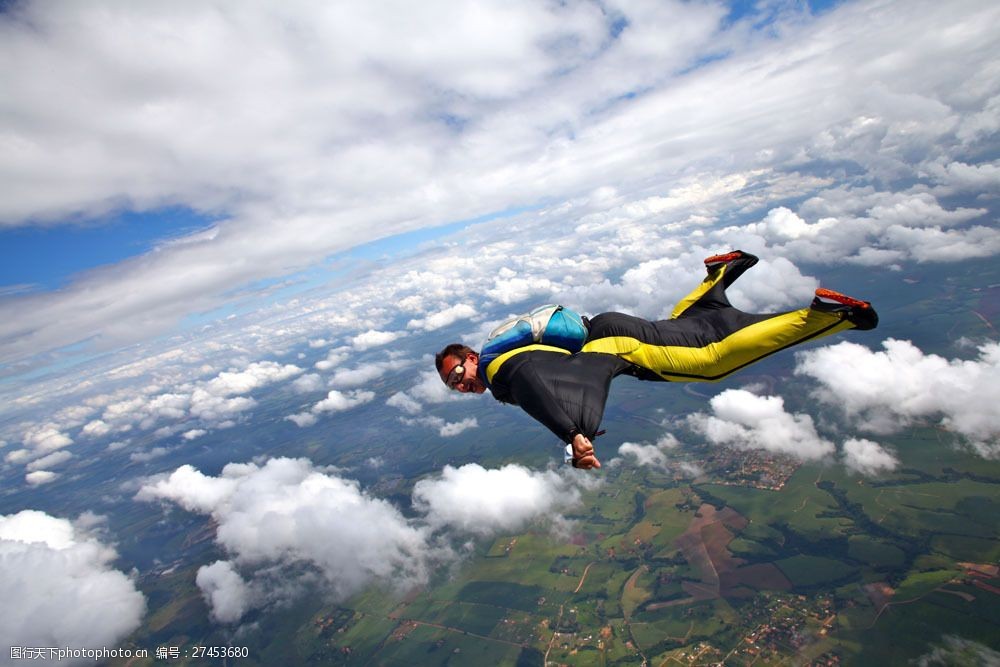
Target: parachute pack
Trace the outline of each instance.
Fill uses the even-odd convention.
[[[491,377],[490,364],[506,353],[531,345],[542,345],[556,348],[569,353],[579,352],[587,338],[588,330],[580,315],[562,306],[549,304],[510,319],[495,328],[488,336],[479,355],[479,367],[487,371],[481,375],[488,385]]]

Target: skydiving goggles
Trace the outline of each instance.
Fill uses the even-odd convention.
[[[459,364],[454,367],[450,372],[446,380],[446,386],[450,389],[455,389],[464,377],[465,369],[463,365]]]

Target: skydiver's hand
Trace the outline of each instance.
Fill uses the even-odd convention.
[[[601,468],[601,465],[595,454],[592,442],[585,436],[581,434],[577,434],[572,443],[572,447],[575,467],[583,469]]]

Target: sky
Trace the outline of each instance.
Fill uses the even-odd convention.
[[[172,504],[216,519],[218,544],[229,557],[202,569],[198,582],[219,623],[237,623],[248,610],[273,603],[272,564],[310,571],[340,596],[389,577],[420,582],[436,566],[461,556],[452,537],[512,527],[489,520],[489,507],[503,507],[520,522],[550,517],[580,480],[513,465],[491,471],[474,464],[443,469],[414,490],[415,520],[363,490],[353,478],[303,459],[235,460],[222,471],[200,471],[178,460],[188,442],[253,420],[264,390],[280,389],[298,397],[288,428],[335,426],[339,414],[385,407],[405,426],[450,438],[473,437],[482,424],[430,371],[426,342],[439,333],[476,345],[498,320],[533,302],[559,302],[585,313],[618,310],[662,318],[689,289],[704,256],[739,246],[762,257],[761,263],[730,290],[733,302],[748,310],[774,310],[807,304],[824,270],[878,271],[901,277],[915,267],[947,267],[1000,255],[997,196],[1000,192],[1000,8],[994,2],[673,2],[669,1],[404,3],[91,1],[0,3],[0,442],[9,514],[0,515],[0,549],[76,560],[86,575],[116,581],[114,605],[137,626],[145,607],[116,564],[99,517],[53,517],[16,502],[21,490],[68,483],[84,446],[153,466],[160,476],[131,481],[136,502]],[[857,426],[853,432],[834,429],[773,389],[726,389],[676,427],[685,437],[721,445],[767,448],[877,476],[900,466],[900,456],[879,439],[913,423],[936,423],[981,457],[1000,454],[998,342],[987,336],[951,349],[922,349],[890,324],[863,341],[834,342],[796,356],[795,373],[824,405]],[[349,529],[308,518],[329,516],[329,503],[355,506],[384,530],[345,541],[356,555],[380,553],[387,557],[329,559],[324,546]],[[648,443],[622,443],[617,460],[669,467],[677,439],[666,433]],[[300,508],[301,528],[278,537],[254,531],[252,518],[277,507]],[[402,369],[414,380],[387,393],[369,385]],[[526,507],[502,493],[511,486],[535,491]],[[492,504],[461,500],[469,489],[491,489]],[[79,636],[121,637],[129,623],[94,634],[84,623]],[[23,618],[0,618],[0,634],[16,634]]]

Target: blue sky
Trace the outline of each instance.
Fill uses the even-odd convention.
[[[206,229],[215,222],[214,218],[183,208],[169,208],[150,212],[126,212],[81,223],[67,222],[43,226],[26,226],[0,230],[0,246],[3,250],[0,266],[0,290],[22,285],[25,290],[51,290],[65,285],[76,274],[88,269],[119,262],[130,257],[146,253],[165,241]]]

